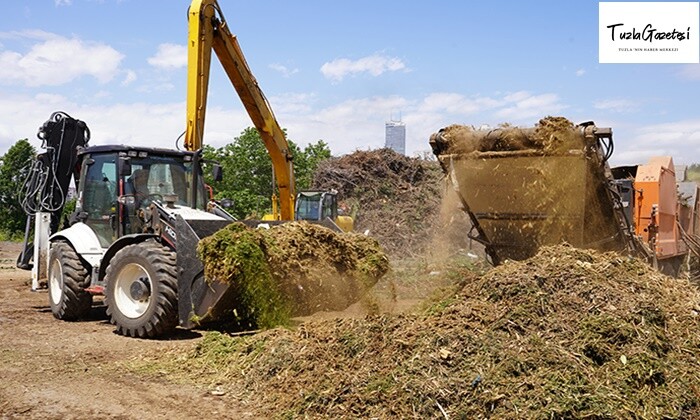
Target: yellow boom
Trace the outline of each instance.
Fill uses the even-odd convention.
[[[294,220],[294,208],[295,188],[291,154],[287,140],[273,113],[271,108],[250,69],[245,59],[237,39],[230,31],[219,6],[216,0],[193,0],[189,10],[187,106],[187,122],[184,147],[188,150],[199,150],[203,145],[203,136],[212,49],[215,53],[261,137],[272,161],[274,175],[279,192],[279,210],[281,220]],[[276,206],[276,198],[273,194],[273,210]]]

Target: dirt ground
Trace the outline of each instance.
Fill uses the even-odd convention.
[[[51,314],[46,290],[31,292],[31,272],[15,268],[15,261],[20,252],[20,244],[0,241],[0,419],[83,419],[110,418],[125,419],[256,418],[255,408],[235,393],[222,391],[219,387],[202,388],[189,383],[174,383],[152,372],[140,373],[129,365],[144,355],[158,353],[185,354],[202,340],[204,331],[179,330],[175,335],[162,340],[143,340],[119,336],[107,319],[104,307],[97,300],[87,321],[65,322],[57,320]],[[399,299],[383,305],[382,311],[404,312],[420,302],[415,296],[428,293],[416,284],[416,290],[407,290]],[[308,317],[296,318],[295,322],[343,317],[362,317],[366,313],[361,301],[342,312],[321,312]]]
[[[183,331],[164,341],[131,339],[117,335],[107,320],[103,306],[95,305],[89,320],[81,322],[61,322],[52,317],[46,291],[31,292],[30,287],[31,272],[14,268],[14,263],[20,251],[19,244],[0,241],[0,419],[28,418],[84,419],[107,418],[129,419],[244,418],[254,416],[243,408],[245,404],[230,395],[221,395],[214,389],[210,390],[143,377],[124,368],[124,364],[146,352],[190,347],[201,338],[200,332]]]

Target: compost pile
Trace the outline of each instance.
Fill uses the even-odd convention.
[[[231,284],[235,288],[236,308],[229,308],[235,315],[236,322],[244,329],[267,328],[287,324],[290,317],[310,314],[319,311],[341,310],[358,301],[388,270],[388,259],[375,240],[364,235],[354,234],[340,234],[322,226],[304,222],[291,222],[264,229],[252,229],[241,223],[233,223],[200,241],[197,251],[204,264],[206,278]]]
[[[326,190],[337,189],[340,208],[354,218],[356,231],[365,232],[374,237],[391,256],[400,257],[422,255],[431,243],[431,236],[428,232],[459,230],[461,234],[455,239],[465,241],[468,228],[465,224],[466,217],[459,212],[457,218],[453,209],[449,212],[453,217],[441,221],[440,210],[445,186],[438,162],[404,156],[388,148],[370,151],[359,151],[322,162],[314,175],[313,188]],[[458,226],[448,229],[449,223],[462,223]]]
[[[532,128],[526,128],[516,127],[506,123],[490,130],[478,130],[470,126],[454,124],[440,130],[431,136],[430,143],[436,156],[447,154],[461,154],[465,155],[477,152],[492,152],[515,151],[530,149],[538,150],[550,155],[565,152],[571,149],[581,149],[584,145],[575,131],[575,124],[563,117],[557,117],[549,116],[542,119]]]
[[[465,283],[418,315],[376,315],[358,319],[307,322],[295,330],[274,329],[251,337],[233,338],[217,333],[209,334],[186,359],[177,361],[189,372],[239,391],[262,415],[326,417],[437,418],[695,418],[700,417],[700,329],[698,292],[686,281],[663,276],[639,260],[564,246],[545,247],[533,258],[520,262],[509,261],[479,277],[461,273]]]

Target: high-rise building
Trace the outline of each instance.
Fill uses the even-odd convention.
[[[385,123],[385,147],[389,148],[400,154],[405,154],[406,134],[406,130],[405,123],[399,120],[399,121],[392,120]]]

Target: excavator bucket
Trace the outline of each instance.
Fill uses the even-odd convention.
[[[490,130],[477,130],[464,126],[449,126],[432,135],[430,141],[433,150],[474,226],[470,236],[483,244],[493,263],[498,264],[507,259],[521,260],[533,256],[540,246],[566,242],[574,246],[606,250],[634,248],[636,244],[607,162],[608,151],[612,144],[612,130],[590,124],[575,126],[566,119],[549,117],[540,121],[535,128],[503,127]]]

